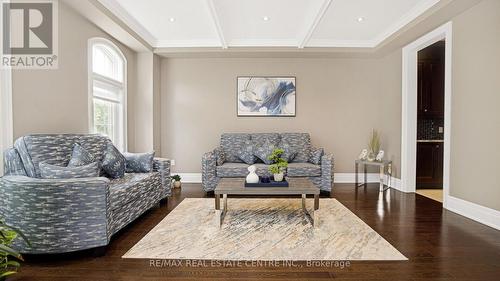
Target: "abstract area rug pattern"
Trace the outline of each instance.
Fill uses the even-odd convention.
[[[168,259],[241,260],[292,260],[296,261],[307,260],[408,260],[400,252],[343,205],[334,199],[320,199],[320,209],[318,214],[317,227],[313,228],[301,209],[301,199],[250,199],[228,198],[228,212],[220,229],[216,224],[214,206],[214,199],[200,198],[186,198],[140,241],[123,256],[123,258]],[[308,199],[307,207],[312,208],[312,199]]]

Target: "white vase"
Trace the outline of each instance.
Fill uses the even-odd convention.
[[[257,174],[256,173],[256,167],[253,165],[252,165],[247,168],[249,172],[249,173],[246,178],[246,182],[249,183],[257,183],[259,182],[259,178]]]
[[[274,180],[274,181],[279,182],[283,181],[284,175],[284,174],[282,171],[281,173],[273,174]]]
[[[181,181],[174,181],[174,188],[180,188],[181,186]]]

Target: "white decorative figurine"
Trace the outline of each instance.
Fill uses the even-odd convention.
[[[382,161],[385,153],[383,150],[380,150],[377,156],[376,157],[376,161]]]
[[[259,181],[259,177],[256,173],[256,166],[254,165],[252,165],[247,168],[249,172],[249,173],[246,177],[246,182],[249,183],[258,183]]]
[[[363,149],[360,154],[358,158],[360,160],[366,160],[368,155],[368,151],[367,149]]]

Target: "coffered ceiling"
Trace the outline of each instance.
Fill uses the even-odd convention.
[[[97,0],[124,22],[154,48],[183,47],[295,47],[299,48],[310,47],[375,47],[387,38],[439,2],[439,0],[141,0]]]

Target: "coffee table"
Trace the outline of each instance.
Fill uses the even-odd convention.
[[[215,206],[216,220],[220,228],[227,212],[227,201],[228,195],[252,196],[255,195],[301,195],[302,201],[302,208],[305,215],[314,227],[317,220],[316,216],[316,212],[319,208],[319,198],[320,190],[307,178],[287,178],[290,187],[244,187],[245,178],[222,178],[218,183],[215,189]],[[309,213],[306,207],[306,201],[307,195],[314,195],[314,207],[311,214]],[[222,211],[220,204],[220,198],[222,194],[224,203]]]

